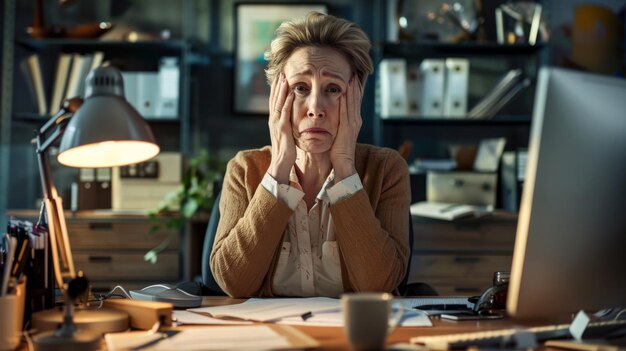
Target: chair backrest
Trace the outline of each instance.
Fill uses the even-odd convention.
[[[205,287],[208,291],[207,294],[214,295],[226,295],[215,280],[210,268],[210,258],[215,239],[217,229],[220,217],[219,203],[221,196],[221,192],[218,192],[217,196],[216,196],[207,228],[204,241],[202,257],[202,280]]]
[[[412,218],[411,214],[409,212],[409,254],[407,271],[404,278],[397,288],[397,291],[400,296],[437,296],[438,292],[430,285],[424,282],[417,282],[409,283],[408,280],[409,280],[413,253],[414,241],[414,232]]]
[[[398,290],[402,291],[406,290],[406,288],[408,284],[408,280],[410,275],[410,271],[412,260],[413,253],[414,237],[414,232],[411,214],[409,212],[409,250],[408,265],[406,273],[398,288]]]

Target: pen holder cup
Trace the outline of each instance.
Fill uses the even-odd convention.
[[[24,312],[24,308],[26,289],[26,279],[24,279],[17,286],[14,293],[0,296],[0,350],[12,350],[18,347],[20,343],[22,332],[22,327]]]

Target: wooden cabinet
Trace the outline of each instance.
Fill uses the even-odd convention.
[[[127,289],[135,289],[158,283],[177,283],[180,273],[179,234],[176,230],[160,230],[151,234],[152,223],[145,215],[122,215],[109,213],[105,216],[99,216],[96,211],[87,211],[76,214],[67,215],[67,222],[68,232],[76,269],[83,271],[91,283],[93,291],[107,292],[119,285]],[[156,264],[144,260],[144,255],[151,249],[155,247],[168,238],[172,238],[166,249],[158,254]]]
[[[440,295],[478,295],[492,285],[493,273],[497,271],[510,271],[516,229],[517,219],[515,215],[503,212],[497,212],[491,215],[480,218],[464,219],[450,222],[418,217],[413,217],[414,238],[413,253],[409,282],[425,282],[434,287]]]
[[[138,213],[123,213],[108,211],[65,212],[66,222],[75,269],[82,271],[89,280],[94,292],[108,292],[118,285],[128,289],[139,289],[152,284],[163,283],[174,284],[181,280],[181,238],[178,230],[162,229],[152,233],[151,229],[155,224],[146,215]],[[156,264],[144,260],[144,255],[167,239],[170,240],[165,249],[158,254]],[[25,220],[35,221],[39,212],[30,210],[11,210],[8,215]]]

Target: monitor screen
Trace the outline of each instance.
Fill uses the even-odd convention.
[[[522,194],[507,303],[507,313],[516,318],[552,317],[576,312],[580,310],[591,311],[618,306],[626,307],[626,80],[554,68],[542,68],[539,73],[531,128],[526,178]]]

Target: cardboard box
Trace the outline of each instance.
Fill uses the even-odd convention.
[[[496,200],[497,173],[493,172],[428,172],[427,177],[427,201],[446,203],[456,203],[483,206],[495,206]]]

